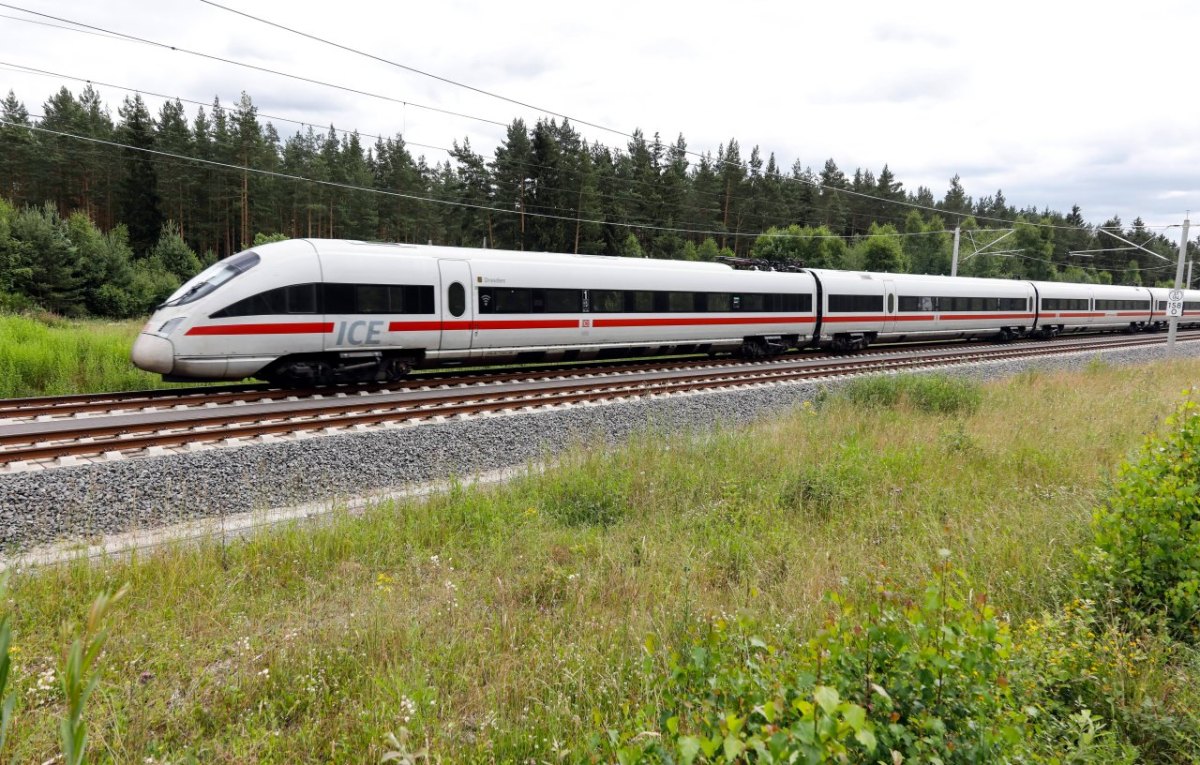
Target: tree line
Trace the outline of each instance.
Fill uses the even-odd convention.
[[[11,90],[0,107],[0,224],[0,306],[31,304],[66,313],[123,316],[142,314],[203,265],[250,246],[257,236],[327,237],[681,259],[747,257],[791,265],[949,274],[953,227],[963,230],[961,275],[1140,284],[1163,282],[1174,272],[1138,249],[1098,252],[1087,258],[1068,253],[1122,246],[1106,229],[1173,260],[1177,245],[1135,220],[1127,229],[1116,216],[1097,227],[1086,224],[1077,205],[1068,214],[1010,205],[1001,191],[973,199],[955,175],[941,199],[924,185],[908,191],[888,166],[845,173],[829,158],[818,172],[796,160],[787,168],[755,146],[746,158],[736,138],[697,157],[681,135],[671,143],[636,131],[622,148],[585,140],[567,120],[513,121],[490,158],[455,140],[446,159],[434,162],[413,153],[400,134],[367,142],[356,131],[302,129],[284,138],[270,121],[263,122],[247,93],[231,108],[216,101],[189,114],[180,100],[166,101],[153,116],[140,95],[124,98],[115,118],[91,85],[76,95],[64,87],[45,101],[37,120]],[[998,254],[969,255],[1010,231]]]

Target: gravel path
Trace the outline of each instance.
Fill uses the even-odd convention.
[[[828,380],[726,392],[675,396],[633,402],[483,418],[204,451],[40,471],[0,475],[0,550],[14,551],[53,541],[90,539],[98,536],[303,503],[327,502],[455,476],[467,476],[542,460],[578,443],[616,443],[648,427],[664,430],[740,425],[795,406],[844,381]],[[1163,358],[1163,347],[1061,355],[1030,360],[992,362],[933,370],[988,381],[1029,369],[1080,369],[1099,355],[1109,364],[1138,364]],[[1178,356],[1200,357],[1200,341],[1177,345]]]

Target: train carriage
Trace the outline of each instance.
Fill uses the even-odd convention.
[[[823,297],[822,334],[838,349],[861,348],[877,340],[902,340],[912,338],[992,337],[1011,338],[1026,333],[1035,324],[1034,291],[1029,282],[919,275],[812,270],[822,284]]]
[[[1045,337],[1062,333],[1095,330],[1120,330],[1135,331],[1146,328],[1152,321],[1151,294],[1147,288],[1123,286],[1076,284],[1057,282],[1032,282],[1039,296],[1038,329]]]
[[[134,344],[134,364],[170,378],[221,380],[254,376],[289,384],[394,379],[415,366],[473,362],[561,360],[672,352],[737,351],[749,356],[775,355],[809,340],[816,324],[815,281],[811,275],[736,271],[724,265],[619,258],[319,240],[294,240],[266,245],[226,259],[192,279],[160,306]]]

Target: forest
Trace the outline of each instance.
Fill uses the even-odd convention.
[[[1127,227],[1115,216],[1098,227],[1087,223],[1077,205],[1069,213],[1010,205],[1002,191],[972,198],[955,175],[939,199],[929,187],[906,188],[889,166],[843,172],[831,157],[816,171],[797,160],[786,168],[755,145],[747,155],[733,137],[713,153],[692,153],[682,135],[670,142],[635,131],[623,147],[586,141],[568,121],[514,119],[489,158],[465,141],[453,141],[445,159],[429,160],[398,135],[373,137],[300,123],[281,133],[244,92],[233,107],[214,101],[189,113],[181,100],[165,101],[155,116],[140,95],[123,98],[115,117],[90,84],[77,95],[64,87],[44,101],[36,118],[11,90],[0,106],[0,310],[42,309],[67,315],[140,316],[206,264],[267,239],[324,237],[675,259],[753,258],[779,265],[950,274],[953,228],[961,229],[960,275],[1129,284],[1168,284],[1174,266],[1121,243],[1112,233],[1175,261],[1179,244],[1145,227],[1139,217]]]

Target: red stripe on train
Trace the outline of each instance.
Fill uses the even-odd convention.
[[[938,316],[930,315],[897,315],[893,316],[881,315],[839,316],[825,316],[824,321],[828,323],[881,322],[892,320],[899,321],[928,321],[939,320],[943,322],[958,320],[991,320],[1000,319],[1033,320],[1034,314],[1030,313],[1002,313],[970,314],[942,313]]]
[[[780,324],[815,323],[815,316],[790,316],[786,317],[731,317],[709,318],[656,318],[634,319],[593,319],[593,327],[641,327],[664,326],[702,326],[727,325]]]
[[[309,322],[307,323],[276,323],[242,324],[197,326],[188,330],[187,335],[214,336],[230,335],[287,334],[322,334],[332,332],[335,325],[331,322]]]

